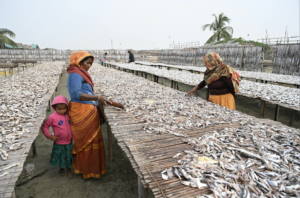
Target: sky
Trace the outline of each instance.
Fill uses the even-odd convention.
[[[286,28],[289,36],[300,36],[299,17],[300,7],[299,0],[200,0],[105,0],[0,0],[0,28],[6,28],[12,30],[16,35],[15,42],[26,44],[38,44],[41,49],[47,48],[66,49],[130,49],[138,50],[147,49],[168,49],[171,43],[200,42],[202,46],[213,33],[209,30],[203,31],[202,26],[208,23],[212,23],[214,19],[213,14],[218,15],[222,12],[231,19],[230,26],[234,29],[233,38],[241,37],[250,40],[265,38],[267,30],[269,38],[284,37]]]

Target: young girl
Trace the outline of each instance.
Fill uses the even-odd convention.
[[[72,135],[69,115],[68,114],[68,103],[67,99],[63,96],[59,95],[53,100],[52,107],[55,111],[54,113],[50,115],[42,127],[43,134],[49,139],[54,142],[51,155],[50,164],[53,166],[60,166],[59,175],[66,175],[65,168],[67,168],[67,176],[70,180],[73,176],[71,170],[73,157],[71,153],[73,148],[72,141]],[[51,126],[54,132],[54,135],[50,134],[49,127]]]

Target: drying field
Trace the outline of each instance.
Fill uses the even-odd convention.
[[[198,93],[199,97],[187,97],[184,92],[189,90],[194,85],[182,81],[175,83],[175,79],[165,76],[157,78],[161,74],[170,75],[170,71],[157,73],[131,68],[127,65],[117,65],[116,69],[121,69],[130,73],[103,67],[95,63],[90,72],[94,80],[96,94],[102,94],[117,102],[122,103],[125,107],[125,111],[109,106],[102,108],[109,123],[102,126],[102,132],[105,140],[107,173],[99,179],[84,180],[81,175],[77,175],[71,180],[58,175],[58,168],[49,166],[52,142],[46,139],[40,131],[26,143],[22,137],[18,143],[16,137],[6,137],[3,148],[20,151],[22,146],[30,145],[23,150],[23,161],[17,161],[18,165],[10,164],[3,165],[2,178],[10,176],[3,174],[10,171],[12,165],[20,172],[13,177],[19,181],[6,180],[15,190],[16,197],[136,197],[138,193],[145,193],[150,197],[197,197],[206,194],[224,196],[258,196],[262,195],[293,196],[298,195],[299,163],[300,149],[299,130],[282,124],[288,123],[289,118],[285,114],[293,109],[295,103],[284,103],[288,108],[280,107],[280,116],[288,119],[278,122],[267,119],[259,119],[257,114],[260,110],[257,101],[241,95],[236,97],[237,111],[229,110],[207,101],[205,92]],[[9,108],[12,112],[4,115],[9,119],[17,114],[20,115],[20,121],[9,130],[10,125],[3,125],[4,132],[20,135],[28,132],[27,128],[20,126],[19,122],[29,125],[37,125],[36,119],[41,116],[33,110],[44,102],[44,113],[50,100],[51,93],[48,100],[33,100],[32,103],[10,104]],[[54,81],[35,88],[38,99],[49,93],[55,92],[56,85]],[[65,70],[58,84],[56,95],[64,95],[69,99],[66,83],[68,75]],[[5,87],[9,88],[25,96],[32,95],[29,88],[23,89],[17,84],[6,83]],[[62,70],[58,67],[57,72],[52,73],[45,70],[42,75],[33,82],[44,81],[38,79],[59,76]],[[33,162],[35,169],[33,174],[26,177],[26,171],[21,167]],[[271,110],[275,107],[265,104],[265,117],[272,116]],[[37,155],[32,157],[33,150],[28,151],[34,139]],[[19,112],[20,107],[26,107],[27,112]],[[10,91],[5,97],[12,97],[14,91]],[[140,187],[150,188],[152,191],[143,191]],[[176,78],[180,79],[182,74],[176,72]],[[53,110],[45,114],[42,120],[50,114]],[[194,76],[194,82],[202,75]],[[12,82],[17,83],[17,75]],[[298,123],[294,123],[295,127],[299,128]],[[23,77],[27,82],[29,77]],[[6,118],[1,120],[5,123]],[[33,129],[38,132],[38,128]]]

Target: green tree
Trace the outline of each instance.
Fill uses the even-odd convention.
[[[2,49],[5,45],[5,43],[11,45],[13,47],[18,47],[16,43],[8,37],[15,38],[16,34],[15,36],[15,33],[8,29],[4,28],[0,28],[0,46]]]
[[[214,34],[207,40],[206,44],[213,43],[220,40],[221,39],[230,39],[232,36],[233,32],[233,28],[229,26],[225,26],[227,22],[229,25],[230,21],[230,18],[229,18],[222,13],[217,17],[215,14],[211,15],[215,17],[215,18],[214,22],[210,24],[206,24],[202,26],[203,31],[205,31],[205,29],[209,27],[209,30],[214,32]]]

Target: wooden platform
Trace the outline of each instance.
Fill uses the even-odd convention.
[[[136,62],[136,64],[148,66],[156,67],[161,69],[164,68],[168,70],[177,70],[181,71],[183,70],[188,71],[192,73],[200,74],[204,74],[205,70],[201,70],[199,67],[193,66],[196,69],[189,69],[191,68],[184,69],[185,66],[181,66],[180,69],[178,66],[174,65],[168,65],[160,63],[150,63]],[[276,80],[267,80],[259,78],[251,77],[246,77],[241,74],[241,78],[247,80],[255,80],[256,82],[265,83],[271,82],[280,84],[281,85],[291,85],[296,87],[299,88],[300,84],[300,79],[298,83],[292,83],[288,81],[284,82],[284,83],[280,81]],[[269,73],[264,73],[265,75],[269,75]],[[272,75],[279,75],[277,74],[273,74],[272,72]],[[191,66],[186,66],[189,67],[193,67]],[[242,70],[241,72],[243,72]],[[262,73],[261,71],[260,73]]]
[[[143,71],[128,69],[123,68],[119,67],[112,63],[104,63],[105,68],[106,67],[113,68],[118,70],[136,74],[146,78],[150,80],[158,83],[161,79],[167,79],[171,81],[170,87],[175,89],[180,90],[179,85],[180,84],[191,86],[195,86],[196,85],[186,83],[181,81],[168,78],[151,74]],[[279,107],[284,107],[293,110],[290,120],[290,122],[289,126],[292,126],[293,124],[294,115],[296,111],[300,111],[300,106],[291,106],[274,101],[270,100],[266,100],[258,97],[257,98],[253,98],[253,97],[249,95],[244,94],[240,96],[242,96],[254,99],[260,100],[262,105],[261,106],[261,110],[260,115],[262,119],[264,117],[265,103],[267,102],[276,105],[274,112],[274,121],[278,121],[279,111]],[[207,98],[208,100],[208,96],[207,94]]]
[[[133,168],[137,174],[144,188],[150,188],[155,196],[156,197],[195,197],[201,194],[212,194],[208,188],[200,190],[196,188],[188,187],[181,184],[179,179],[174,176],[173,178],[166,181],[161,178],[161,171],[165,169],[177,165],[178,158],[173,158],[171,157],[178,153],[183,153],[183,151],[192,149],[191,145],[186,144],[184,140],[191,138],[197,138],[206,132],[220,129],[242,127],[239,123],[235,123],[219,124],[215,126],[211,126],[204,128],[187,129],[179,132],[183,134],[187,137],[177,137],[168,133],[164,134],[148,133],[143,129],[143,123],[139,123],[139,119],[135,117],[136,112],[128,112],[109,106],[102,106],[108,125],[108,140],[109,156],[110,160],[113,160],[112,146],[112,136],[115,137],[119,145],[129,159]],[[270,125],[275,125],[288,128],[280,123],[274,121],[263,119],[258,119],[251,116],[246,116],[252,121],[266,123]],[[139,197],[146,197],[145,192],[139,189]],[[95,94],[102,94],[101,89],[105,87],[95,89]],[[110,85],[111,83],[106,80],[106,84]]]
[[[29,153],[31,146],[34,145],[33,150],[34,154],[36,154],[35,146],[34,142],[39,133],[41,127],[43,123],[46,118],[46,111],[50,103],[55,97],[55,92],[57,89],[58,84],[59,86],[60,75],[59,75],[53,87],[47,94],[42,97],[44,101],[42,105],[37,107],[38,115],[39,115],[36,119],[36,126],[31,126],[25,127],[30,130],[30,133],[25,133],[23,137],[20,140],[25,143],[22,145],[22,149],[15,151],[9,153],[9,157],[6,161],[0,160],[0,170],[1,169],[7,166],[1,166],[2,165],[8,163],[8,165],[17,164],[15,163],[20,163],[21,165],[8,169],[9,174],[0,178],[0,198],[9,198],[14,197],[14,189],[19,176],[22,172],[25,160]],[[64,70],[62,69],[60,73]]]

